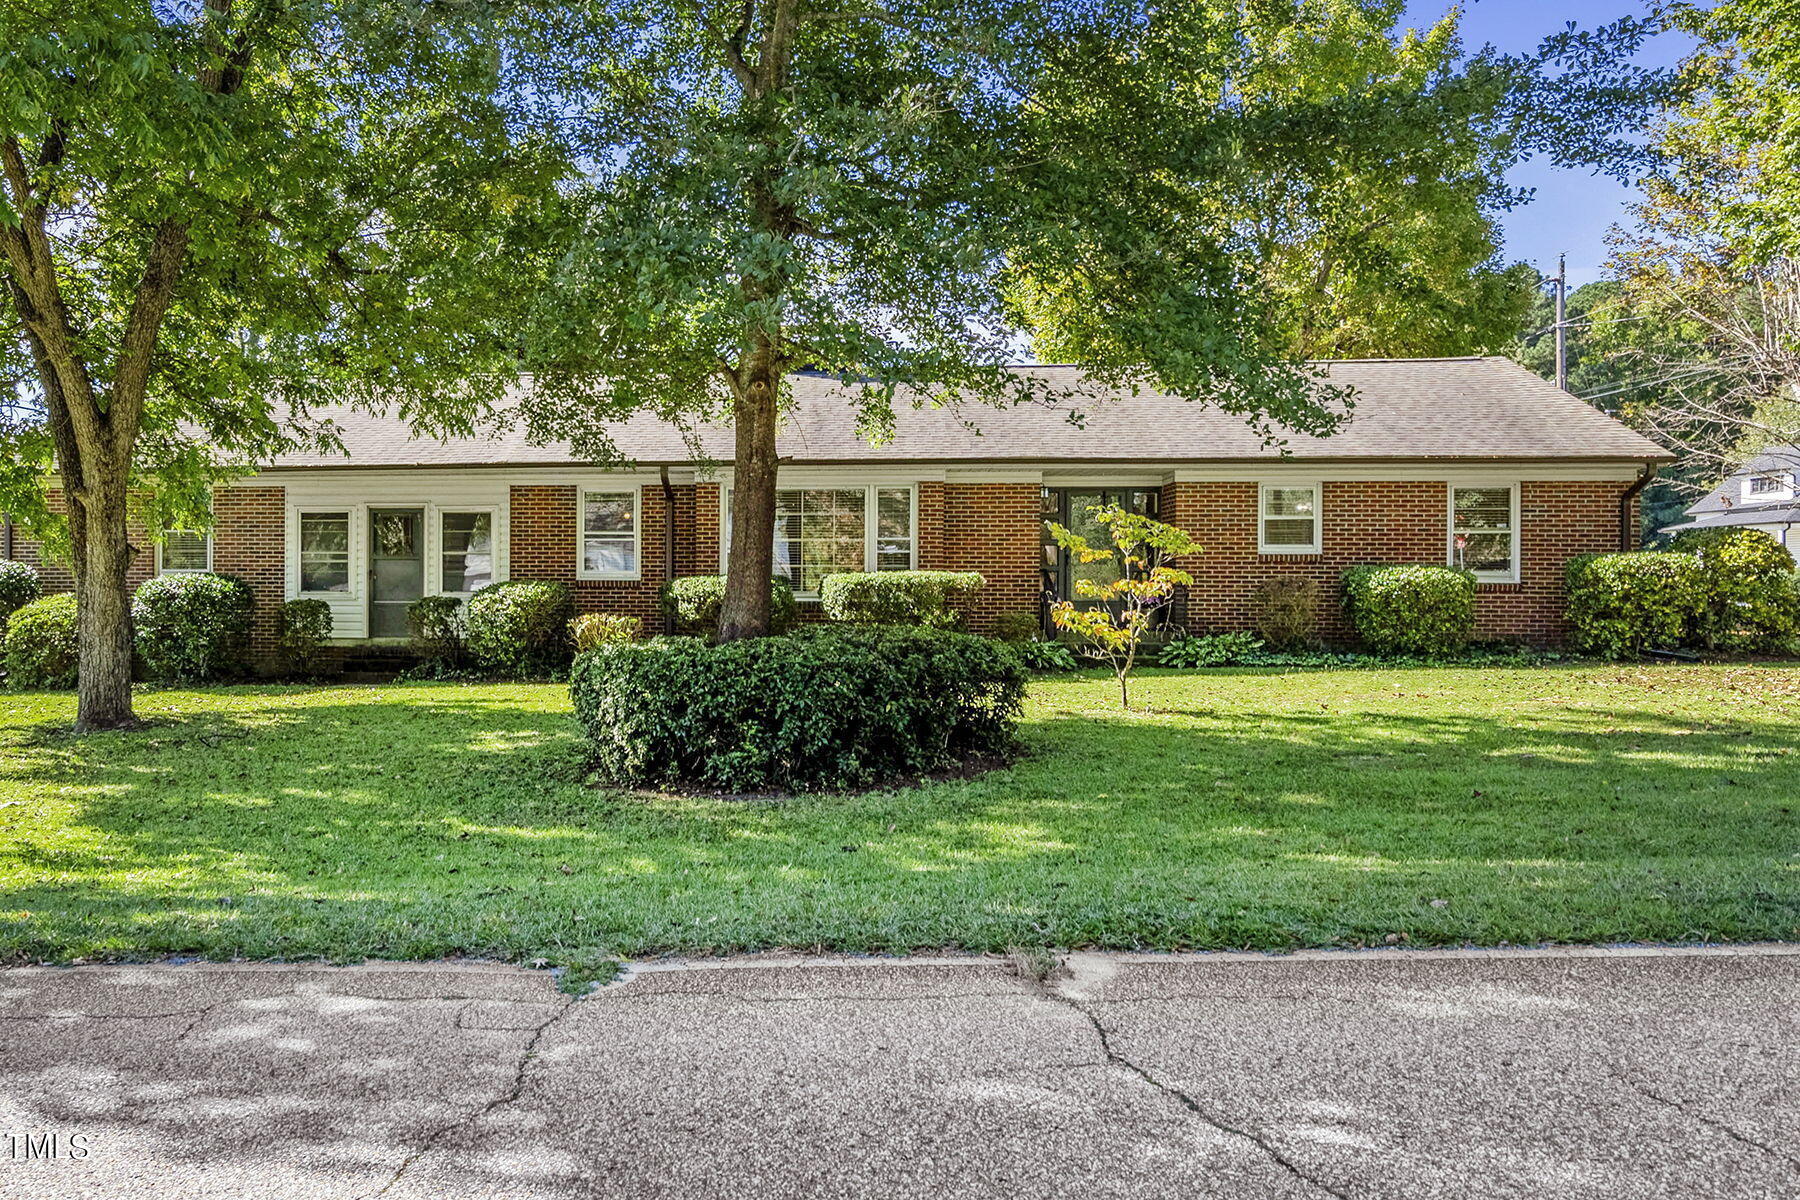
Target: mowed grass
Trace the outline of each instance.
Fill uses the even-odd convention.
[[[1509,671],[1147,672],[1135,692],[1155,713],[1121,715],[1110,679],[1091,676],[1034,683],[1019,763],[976,779],[864,795],[758,800],[625,796],[591,786],[563,687],[447,684],[142,692],[138,712],[157,724],[139,732],[72,738],[70,695],[0,695],[0,961],[154,957],[417,958],[469,954],[587,967],[615,956],[773,948],[898,951],[945,947],[1286,948],[1380,943],[1391,933],[1414,945],[1800,938],[1800,668],[1656,666]]]

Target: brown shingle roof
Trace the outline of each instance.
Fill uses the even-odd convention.
[[[903,394],[896,402],[897,430],[893,440],[873,447],[857,435],[855,393],[830,377],[806,374],[792,378],[795,404],[780,433],[779,454],[792,463],[947,463],[1124,461],[1211,462],[1278,458],[1283,448],[1266,446],[1241,417],[1167,395],[1143,392],[1060,406],[912,408]],[[1285,450],[1291,458],[1323,460],[1440,459],[1671,459],[1666,450],[1508,359],[1473,358],[1341,361],[1322,364],[1330,381],[1355,389],[1355,412],[1336,434],[1325,438],[1286,433]],[[522,430],[501,420],[490,435],[444,442],[415,438],[399,420],[356,413],[335,414],[348,455],[294,454],[274,461],[272,467],[379,466],[567,465],[577,463],[566,444],[529,445]],[[613,436],[624,457],[641,464],[684,463],[692,456],[676,429],[642,414],[615,425]],[[729,429],[714,426],[702,432],[702,445],[715,462],[729,462],[733,443]],[[1072,382],[1074,367],[1034,366],[1017,368],[1053,383]],[[1070,406],[1085,414],[1082,428],[1067,420]]]

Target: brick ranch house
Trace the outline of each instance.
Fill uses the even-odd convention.
[[[1149,392],[1084,404],[1081,427],[1052,405],[951,411],[898,405],[896,437],[873,447],[856,434],[854,403],[836,380],[806,374],[794,379],[795,407],[782,431],[777,558],[805,605],[822,575],[835,570],[946,569],[979,571],[987,582],[968,614],[970,628],[985,632],[1004,611],[1038,611],[1045,596],[1072,596],[1072,565],[1045,537],[1046,519],[1082,526],[1088,505],[1115,500],[1187,529],[1205,549],[1186,566],[1197,581],[1178,602],[1177,620],[1198,632],[1248,628],[1254,589],[1272,576],[1310,576],[1321,583],[1320,633],[1345,639],[1335,584],[1346,567],[1367,562],[1460,562],[1477,571],[1479,635],[1551,644],[1564,637],[1562,569],[1570,556],[1636,546],[1636,495],[1668,453],[1612,419],[1504,358],[1324,363],[1331,381],[1355,387],[1354,415],[1330,438],[1292,435],[1272,449],[1238,417]],[[210,533],[173,533],[138,557],[135,574],[210,569],[242,576],[257,593],[256,649],[270,651],[280,602],[301,596],[331,604],[335,639],[348,647],[406,637],[405,606],[423,594],[462,595],[508,577],[559,580],[571,585],[579,610],[635,614],[656,630],[658,587],[671,577],[722,571],[731,433],[708,430],[701,445],[717,464],[700,468],[677,430],[645,417],[620,423],[614,437],[630,468],[603,469],[574,459],[565,445],[530,445],[517,429],[447,442],[416,439],[397,421],[351,413],[338,416],[345,455],[293,454],[215,492]],[[67,571],[45,563],[47,585],[68,587]],[[12,553],[31,560],[36,549],[18,538]],[[1044,376],[1070,368],[1029,367]]]

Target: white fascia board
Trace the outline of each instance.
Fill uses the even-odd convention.
[[[1644,464],[1619,462],[1567,462],[1528,460],[1501,462],[1424,461],[1402,464],[1347,464],[1303,460],[1174,468],[1173,481],[1179,483],[1236,482],[1400,482],[1456,482],[1461,484],[1557,481],[1635,482]]]

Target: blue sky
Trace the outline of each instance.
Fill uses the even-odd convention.
[[[1509,176],[1516,186],[1536,189],[1533,202],[1504,216],[1505,254],[1509,260],[1524,260],[1553,273],[1558,252],[1567,252],[1571,284],[1577,285],[1597,279],[1606,256],[1604,238],[1609,226],[1625,218],[1624,209],[1637,193],[1605,176],[1559,169],[1541,163],[1526,163]],[[1572,21],[1585,28],[1647,11],[1632,0],[1468,0],[1462,29],[1466,45],[1471,49],[1490,42],[1503,51],[1516,52],[1532,49],[1545,37]],[[1664,34],[1645,47],[1638,60],[1649,66],[1673,65],[1692,44],[1681,36]],[[1408,0],[1408,20],[1415,25],[1431,25],[1450,7],[1449,0]]]

